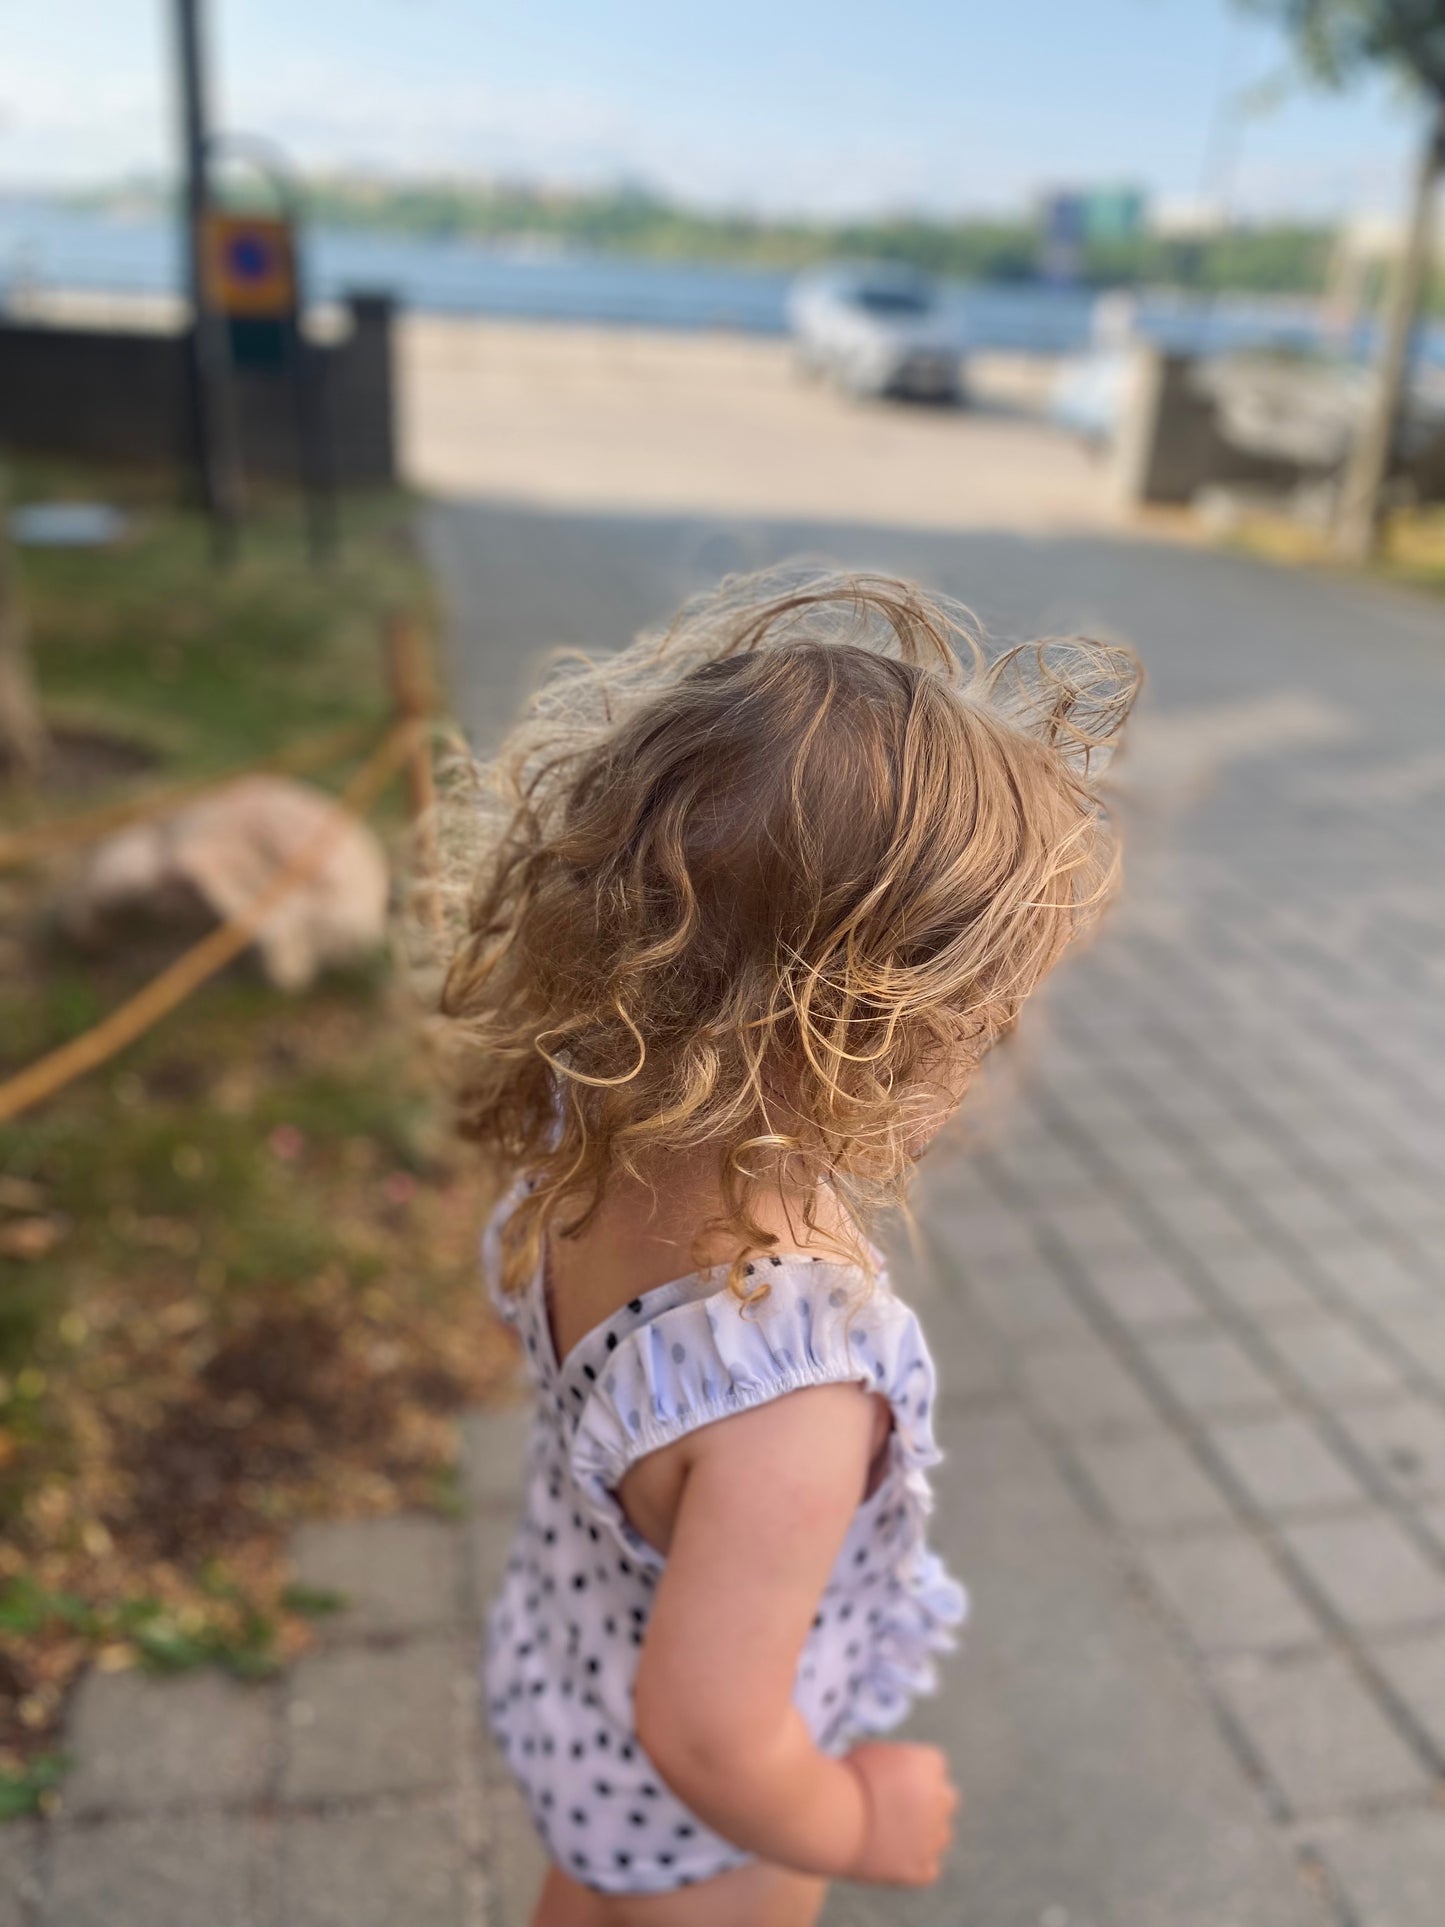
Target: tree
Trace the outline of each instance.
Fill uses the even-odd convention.
[[[1401,72],[1424,97],[1427,114],[1404,250],[1387,300],[1383,346],[1373,392],[1346,466],[1336,514],[1336,544],[1345,557],[1363,561],[1376,551],[1381,530],[1386,482],[1405,399],[1412,339],[1419,320],[1428,276],[1433,206],[1437,184],[1445,167],[1445,0],[1243,0],[1250,10],[1275,18],[1291,36],[1306,67],[1324,83],[1338,87],[1369,66],[1383,65]]]

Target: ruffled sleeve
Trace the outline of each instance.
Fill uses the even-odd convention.
[[[575,1482],[591,1511],[633,1556],[653,1566],[661,1559],[629,1526],[615,1496],[619,1482],[636,1461],[690,1432],[808,1386],[848,1382],[865,1383],[889,1398],[894,1414],[894,1456],[916,1476],[916,1491],[926,1495],[925,1469],[939,1459],[929,1426],[933,1371],[915,1317],[881,1280],[870,1288],[854,1269],[829,1263],[784,1260],[771,1269],[769,1295],[757,1308],[745,1309],[726,1288],[674,1306],[623,1337],[596,1373],[576,1422],[570,1461]]]

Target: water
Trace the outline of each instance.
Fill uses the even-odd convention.
[[[437,312],[681,329],[725,328],[766,335],[785,333],[788,273],[700,262],[670,262],[538,248],[505,248],[471,241],[316,227],[305,238],[304,265],[308,296],[331,300],[357,288],[390,290],[409,307]],[[181,253],[174,223],[74,212],[34,200],[0,201],[0,288],[30,286],[137,294],[174,293],[181,287]],[[1317,305],[1301,299],[1224,297],[1213,300],[1153,293],[1138,297],[1133,323],[1141,333],[1185,352],[1250,345],[1317,347],[1326,337]],[[1099,298],[1088,291],[1044,287],[953,283],[945,291],[965,341],[980,349],[1063,355],[1090,346]],[[1433,328],[1425,345],[1428,359],[1445,364],[1445,328]],[[1356,330],[1348,342],[1331,344],[1361,355],[1371,347],[1368,330]]]

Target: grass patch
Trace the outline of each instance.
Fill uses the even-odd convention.
[[[168,1670],[216,1663],[243,1677],[266,1673],[306,1642],[308,1621],[343,1604],[291,1586],[283,1552],[289,1527],[304,1516],[454,1504],[455,1409],[483,1395],[511,1358],[474,1282],[480,1188],[451,1141],[406,999],[381,960],[287,998],[239,964],[121,1056],[0,1133],[0,1815],[43,1807],[63,1767],[58,1745],[65,1690],[87,1663]],[[386,716],[381,624],[392,606],[427,604],[399,497],[350,506],[336,564],[313,571],[290,508],[260,514],[232,571],[212,568],[205,529],[140,485],[28,474],[16,494],[103,493],[134,507],[135,537],[115,552],[22,555],[43,705],[52,718],[147,746],[153,766],[84,792],[86,806],[141,783],[216,771],[270,753],[310,731]],[[53,936],[46,908],[62,874],[59,866],[0,876],[0,1075],[78,1034],[135,989],[166,954],[138,950],[82,961]],[[64,789],[2,805],[9,822],[65,813]]]
[[[1370,577],[1433,594],[1445,595],[1445,506],[1399,512],[1388,522],[1380,555],[1362,572]],[[1346,568],[1332,552],[1327,531],[1282,515],[1252,514],[1238,526],[1230,529],[1227,539],[1230,545],[1274,562],[1290,566]]]
[[[45,706],[54,721],[128,736],[161,761],[165,775],[208,774],[275,750],[315,729],[385,717],[388,699],[381,670],[380,617],[390,606],[425,604],[427,585],[412,552],[406,502],[390,495],[348,505],[340,553],[333,565],[315,568],[304,553],[298,514],[289,504],[264,508],[248,523],[237,562],[220,570],[211,561],[209,532],[199,516],[181,514],[141,486],[22,470],[16,480],[16,500],[71,493],[128,497],[133,520],[130,539],[105,551],[29,550],[21,554],[21,576]]]

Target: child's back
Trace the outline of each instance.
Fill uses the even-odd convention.
[[[1032,988],[1099,905],[1113,866],[1087,764],[1118,730],[1137,677],[1124,652],[1075,644],[1070,655],[1018,654],[987,670],[953,617],[900,584],[847,578],[734,585],[686,614],[665,644],[646,644],[545,700],[514,746],[508,814],[493,834],[444,1005],[470,1038],[465,1113],[473,1131],[518,1177],[489,1235],[488,1270],[526,1349],[538,1395],[525,1518],[490,1629],[486,1674],[490,1718],[554,1861],[538,1923],[809,1921],[830,1875],[914,1883],[934,1877],[954,1797],[934,1749],[865,1742],[903,1717],[964,1607],[926,1543],[934,1375],[916,1318],[893,1293],[866,1233]]]

